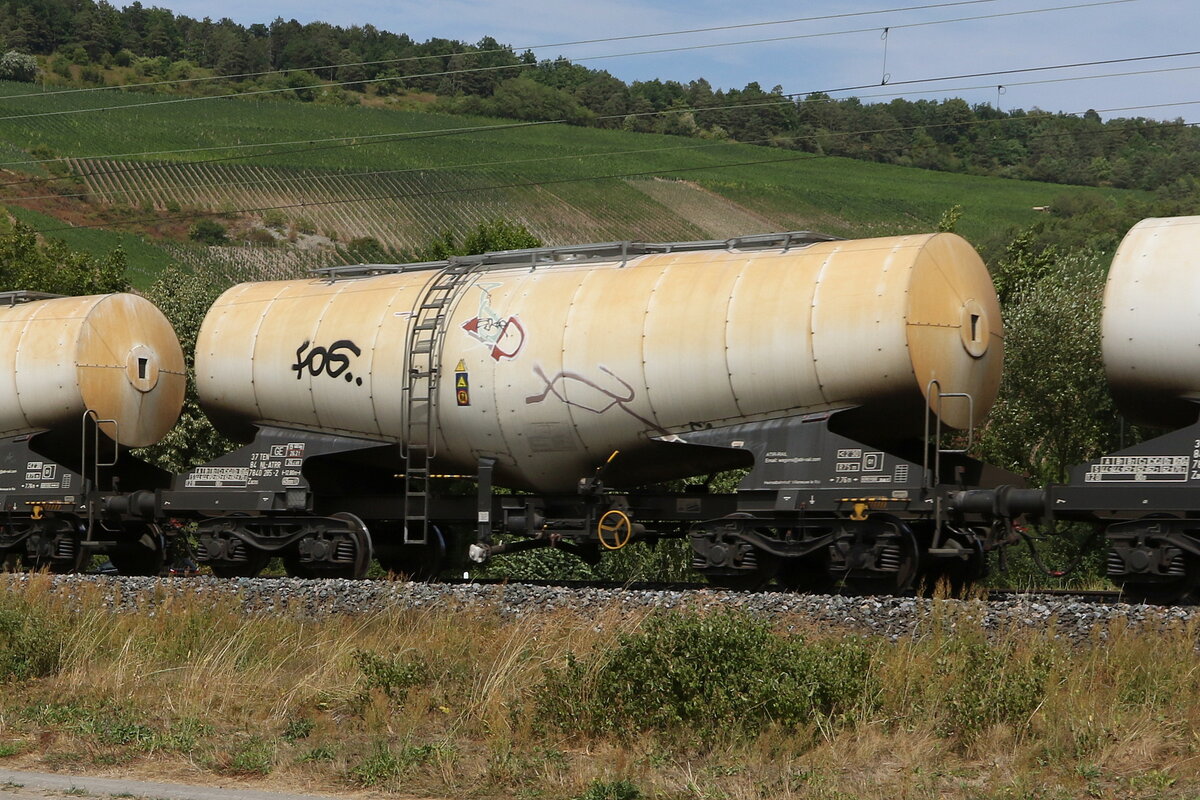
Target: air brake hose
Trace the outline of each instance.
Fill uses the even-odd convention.
[[[1067,567],[1061,570],[1052,570],[1047,567],[1038,552],[1034,542],[1034,538],[1024,531],[1016,527],[1010,517],[1004,521],[1010,535],[1015,532],[1023,539],[1029,550],[1034,563],[1046,576],[1058,578],[1065,577],[1077,570],[1087,553],[1088,548],[1099,536],[1102,532],[1102,528],[1097,527],[1083,544],[1078,554]]]

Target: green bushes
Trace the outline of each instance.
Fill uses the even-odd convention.
[[[432,745],[415,745],[407,744],[398,749],[394,749],[385,742],[377,740],[374,744],[371,752],[356,766],[350,772],[354,781],[363,787],[384,787],[394,791],[400,788],[399,783],[410,771],[434,758],[439,753],[438,748]]]
[[[44,613],[23,600],[7,597],[0,600],[0,681],[4,682],[53,675],[58,672],[62,658],[63,636],[58,626]]]
[[[372,689],[379,689],[393,702],[402,700],[410,689],[430,681],[430,672],[423,663],[400,657],[388,658],[369,651],[360,650],[354,653],[353,659],[363,676],[364,689],[368,691]]]
[[[62,586],[47,576],[7,577],[0,598],[0,654],[9,691],[0,694],[0,758],[19,754],[24,764],[87,770],[118,765],[128,776],[152,776],[184,762],[202,774],[297,781],[333,797],[360,788],[431,797],[502,797],[625,800],[650,798],[947,797],[1197,797],[1200,781],[1191,771],[1200,723],[1199,623],[1148,609],[1127,628],[1118,622],[1096,630],[1093,640],[1055,638],[1056,624],[997,630],[974,603],[944,602],[906,606],[915,634],[894,639],[858,634],[800,613],[766,622],[741,611],[706,613],[691,610],[648,616],[625,605],[507,615],[490,609],[443,605],[419,611],[396,604],[367,615],[314,615],[305,610],[246,615],[240,599],[154,589],[153,613],[114,613],[114,585]]]
[[[730,612],[703,616],[671,614],[652,616],[638,633],[622,636],[614,648],[585,661],[570,658],[564,668],[549,670],[537,698],[542,718],[564,730],[630,735],[641,731],[674,731],[686,728],[703,736],[751,732],[772,724],[797,727],[845,714],[870,699],[872,687],[870,650],[858,641],[809,642],[798,636],[778,636],[765,623],[746,614]]]
[[[679,734],[707,741],[735,741],[754,737],[773,725],[794,732],[811,729],[855,728],[872,719],[891,719],[899,725],[926,723],[940,736],[965,747],[999,724],[1015,731],[1027,730],[1061,681],[1065,656],[1059,643],[1000,637],[994,641],[971,635],[934,633],[930,639],[894,644],[849,637],[811,639],[777,633],[765,622],[743,612],[654,614],[635,633],[620,637],[614,645],[583,659],[568,655],[564,665],[547,670],[533,700],[540,723],[565,732],[630,739],[641,733]]]
[[[212,219],[201,219],[191,226],[188,234],[190,239],[208,245],[222,245],[228,243],[226,227]]]
[[[949,678],[947,690],[937,704],[942,706],[939,732],[945,735],[955,735],[968,740],[997,724],[1005,724],[1015,728],[1024,727],[1045,699],[1055,660],[1053,648],[1049,645],[1023,653],[1010,642],[991,644],[980,640],[954,639],[948,642],[945,654],[936,659],[936,671]]]

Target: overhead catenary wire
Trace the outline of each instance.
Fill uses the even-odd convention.
[[[1200,64],[1191,66],[1131,71],[1045,79],[1029,81],[1016,81],[1004,83],[1002,88],[1007,89],[1028,86],[1053,84],[1104,79],[1190,71],[1200,69]],[[994,90],[999,87],[995,84],[946,87],[921,91],[888,92],[852,95],[859,99],[869,99],[889,97],[904,97],[916,94],[922,94],[987,90]],[[831,101],[847,98],[830,98]],[[834,92],[840,90],[828,90]]]
[[[174,191],[223,187],[242,188],[268,185],[303,183],[320,180],[391,176],[402,174],[476,169],[486,167],[505,167],[579,159],[706,150],[739,145],[765,145],[774,141],[789,141],[793,143],[825,137],[842,138],[892,133],[910,133],[919,129],[929,130],[945,127],[972,127],[1039,120],[1035,117],[1011,117],[1003,119],[979,119],[959,122],[933,123],[839,131],[829,131],[791,136],[779,135],[758,140],[703,142],[660,147],[514,159],[354,172],[323,172],[317,175],[285,177],[274,176],[258,180],[192,184],[172,184],[169,188]],[[129,194],[129,188],[111,190],[0,197],[6,203],[30,202],[47,199],[73,199]],[[1200,105],[1200,99],[1167,103],[1102,109],[1096,112],[1132,111],[1186,105]],[[1053,131],[1030,135],[1036,139],[1091,135],[1103,132],[1118,132],[1122,129],[1107,131]],[[81,177],[103,177],[123,173],[119,171],[79,172],[53,179],[33,179],[34,182],[54,180],[71,180]],[[212,161],[181,161],[138,166],[149,170],[207,164]],[[1159,123],[1164,128],[1192,127],[1197,123]],[[1086,111],[1059,112],[1066,116],[1083,116]],[[144,171],[132,169],[124,172]]]
[[[374,60],[320,65],[242,73],[162,80],[135,84],[76,88],[25,95],[21,98],[40,97],[186,84],[261,77],[267,75],[309,71],[331,70],[356,66],[373,66],[404,63],[435,58],[451,58],[459,56],[474,56],[521,51],[686,35],[840,19],[998,2],[995,0],[955,0],[947,2],[795,18],[616,36],[532,45],[511,46]]]
[[[116,226],[123,227],[139,224],[206,218],[232,213],[258,213],[362,202],[373,202],[461,193],[465,191],[475,192],[517,188],[540,187],[578,182],[649,177],[714,169],[785,163],[809,159],[817,159],[830,157],[806,153],[778,158],[737,162],[725,164],[696,166],[617,173],[603,175],[531,181],[521,181],[477,187],[472,187],[468,190],[458,188],[417,192],[391,193],[345,199],[309,201],[223,211],[201,211],[149,216],[111,222],[32,229],[34,233],[43,234]],[[15,233],[7,233],[0,237],[13,237]]]
[[[448,70],[399,77],[393,76],[319,83],[308,86],[270,88],[220,94],[182,97],[140,103],[26,113],[0,117],[0,121],[4,121],[125,110],[136,110],[154,106],[267,95],[306,89],[326,89],[339,86],[369,84],[397,80],[525,69],[539,66],[535,64],[498,65]],[[878,27],[851,30],[803,34],[728,42],[700,44],[678,47],[572,58],[573,63],[649,55],[656,55],[755,44],[759,44],[878,31]],[[1138,0],[1094,0],[1084,3],[976,16],[891,25],[892,30],[1044,13],[1129,3]]]
[[[350,137],[332,137],[322,140],[296,140],[271,143],[255,143],[162,151],[145,151],[130,154],[82,156],[77,158],[118,158],[270,147],[305,143],[307,147],[264,153],[245,153],[240,155],[199,160],[191,163],[216,163],[259,156],[266,157],[311,152],[319,150],[424,138],[506,130],[548,125],[566,124],[569,120],[561,119],[539,120],[479,126],[464,126],[423,131],[365,135]],[[1191,51],[1032,67],[926,78],[902,83],[932,83],[976,77],[984,77],[1123,63],[1131,63],[1199,55],[1200,51]],[[710,113],[716,111],[794,104],[792,99],[852,90],[844,89],[813,90],[776,95],[782,99],[748,104],[743,103],[720,106],[700,106],[677,109],[609,115],[593,118],[599,120],[679,113]],[[69,176],[28,178],[0,183],[1,187],[49,181],[69,180],[74,178],[155,169],[157,165],[137,165],[106,171],[97,171]],[[63,162],[71,158],[57,157],[13,162],[0,162],[0,166]],[[1089,79],[1097,76],[1077,76],[1067,78],[1047,79],[1038,83]],[[897,96],[905,93],[889,93],[881,96]]]
[[[347,198],[307,200],[291,203],[214,211],[194,211],[154,215],[110,222],[31,229],[34,233],[43,234],[107,227],[125,227],[136,225],[188,220],[236,214],[260,213],[388,200],[397,200],[519,188],[541,187],[593,181],[629,179],[741,167],[786,163],[837,157],[832,155],[804,153],[777,158],[635,171],[600,175],[528,181],[518,181],[482,186],[380,194]],[[1113,135],[1124,130],[1102,129],[1090,132],[1052,132],[1044,136]],[[1097,111],[1108,112],[1140,109],[1136,106],[1104,109]],[[1154,104],[1150,107],[1169,105],[1200,104],[1200,100],[1166,104]],[[1170,123],[1170,127],[1194,127],[1200,123]],[[0,237],[13,237],[16,233],[7,233]],[[948,125],[970,123],[944,123]]]

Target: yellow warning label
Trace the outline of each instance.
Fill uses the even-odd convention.
[[[457,364],[455,368],[455,372],[462,372],[466,371],[464,360],[460,359]]]
[[[469,383],[469,375],[464,371],[457,371],[455,375],[455,385],[456,401],[458,406],[470,406]],[[462,363],[460,360],[460,367]]]

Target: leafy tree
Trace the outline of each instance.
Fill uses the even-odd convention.
[[[1120,434],[1119,417],[1107,386],[1100,350],[1100,313],[1108,258],[1091,251],[1076,251],[1065,254],[1039,257],[1036,263],[1027,263],[1025,253],[1015,257],[1022,262],[1009,267],[1015,282],[1007,288],[1005,369],[1000,394],[982,436],[981,445],[985,460],[1032,477],[1039,484],[1065,480],[1069,467],[1116,448]]]
[[[413,261],[434,261],[443,260],[455,255],[470,255],[507,250],[535,248],[543,246],[542,242],[522,224],[501,217],[479,223],[459,243],[452,231],[444,231],[413,254]]]
[[[187,371],[187,389],[183,409],[178,423],[160,442],[143,451],[143,456],[153,463],[174,472],[208,461],[232,449],[233,444],[216,432],[201,409],[197,398],[194,368],[194,357],[196,338],[207,311],[232,281],[229,277],[212,275],[202,271],[195,272],[171,265],[146,292],[146,297],[160,309],[171,323],[183,349]]]
[[[503,116],[526,120],[565,120],[578,123],[592,115],[571,94],[564,90],[546,86],[527,76],[521,76],[504,82],[498,86],[491,100],[486,107],[493,113]]]
[[[7,80],[25,82],[32,82],[36,80],[38,72],[38,65],[35,57],[15,50],[10,50],[0,57],[0,80]]]
[[[67,295],[103,294],[128,290],[129,285],[125,276],[126,258],[120,247],[101,258],[72,250],[61,240],[40,240],[32,228],[17,222],[10,233],[0,235],[0,291],[24,290]]]
[[[468,255],[507,250],[535,248],[543,246],[543,242],[520,223],[502,218],[495,218],[479,224],[466,235],[462,246],[463,254]]]

